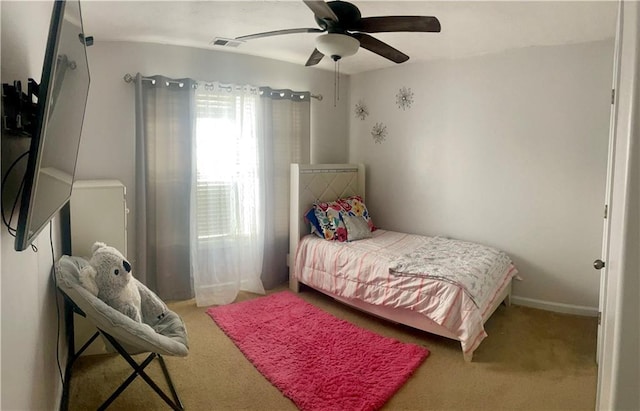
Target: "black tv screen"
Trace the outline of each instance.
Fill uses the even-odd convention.
[[[16,233],[15,248],[18,252],[26,249],[57,212],[67,203],[70,198],[90,81],[80,4],[78,0],[71,1],[54,1],[41,79],[37,93],[38,105],[35,131],[32,136],[21,200],[20,211]]]

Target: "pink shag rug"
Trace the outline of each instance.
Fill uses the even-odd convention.
[[[289,291],[282,291],[271,295],[228,305],[210,308],[206,311],[262,374],[302,410],[342,410],[375,410],[380,408],[406,381],[430,353],[426,348],[384,337],[337,318],[308,303]]]

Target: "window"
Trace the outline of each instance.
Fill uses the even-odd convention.
[[[259,165],[257,131],[257,121],[258,97],[257,93],[235,92],[205,87],[196,90],[196,190],[196,227],[198,240],[205,242],[216,238],[249,236],[255,231],[258,207],[259,183],[258,169]]]
[[[197,206],[196,207],[197,231],[198,239],[204,240],[231,235],[234,231],[233,212],[233,205],[236,199],[234,185],[231,183],[223,182],[209,181],[200,178],[200,174],[198,174],[196,197]]]

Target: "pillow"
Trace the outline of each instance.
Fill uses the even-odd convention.
[[[310,223],[311,227],[311,233],[315,234],[320,237],[324,239],[324,236],[322,228],[315,214],[315,209],[316,208],[312,207],[305,213],[304,217],[306,222]]]
[[[343,220],[345,224],[347,231],[347,241],[354,241],[362,239],[371,238],[372,236],[371,232],[367,223],[362,217],[356,216],[343,215]]]
[[[365,204],[360,196],[351,196],[346,198],[337,200],[341,207],[347,215],[352,216],[362,217],[366,221],[370,231],[374,231],[378,228],[375,227],[369,214]]]
[[[346,227],[342,218],[342,207],[336,202],[316,202],[314,205],[314,212],[322,231],[323,236],[327,240],[334,240],[342,242],[347,241],[347,232]]]

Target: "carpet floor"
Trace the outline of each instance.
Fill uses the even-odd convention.
[[[597,322],[595,318],[559,314],[519,306],[499,307],[485,327],[489,336],[476,351],[472,363],[465,363],[458,342],[387,322],[359,312],[336,302],[320,293],[306,289],[299,296],[329,313],[384,336],[427,347],[431,353],[428,359],[384,406],[382,410],[594,410],[595,404],[597,369],[595,361]],[[194,300],[169,303],[170,307],[185,319],[189,335],[190,353],[186,358],[164,357],[186,410],[296,410],[295,405],[254,368],[235,345],[201,308],[196,307]],[[82,356],[74,367],[71,385],[70,410],[96,409],[130,373],[130,368],[120,357],[109,355]],[[109,410],[167,410],[167,405],[138,377],[111,406]],[[158,382],[162,381],[162,373],[156,361],[147,367],[147,372]],[[247,300],[257,296],[242,293],[238,300]],[[283,291],[284,286],[271,292]]]

